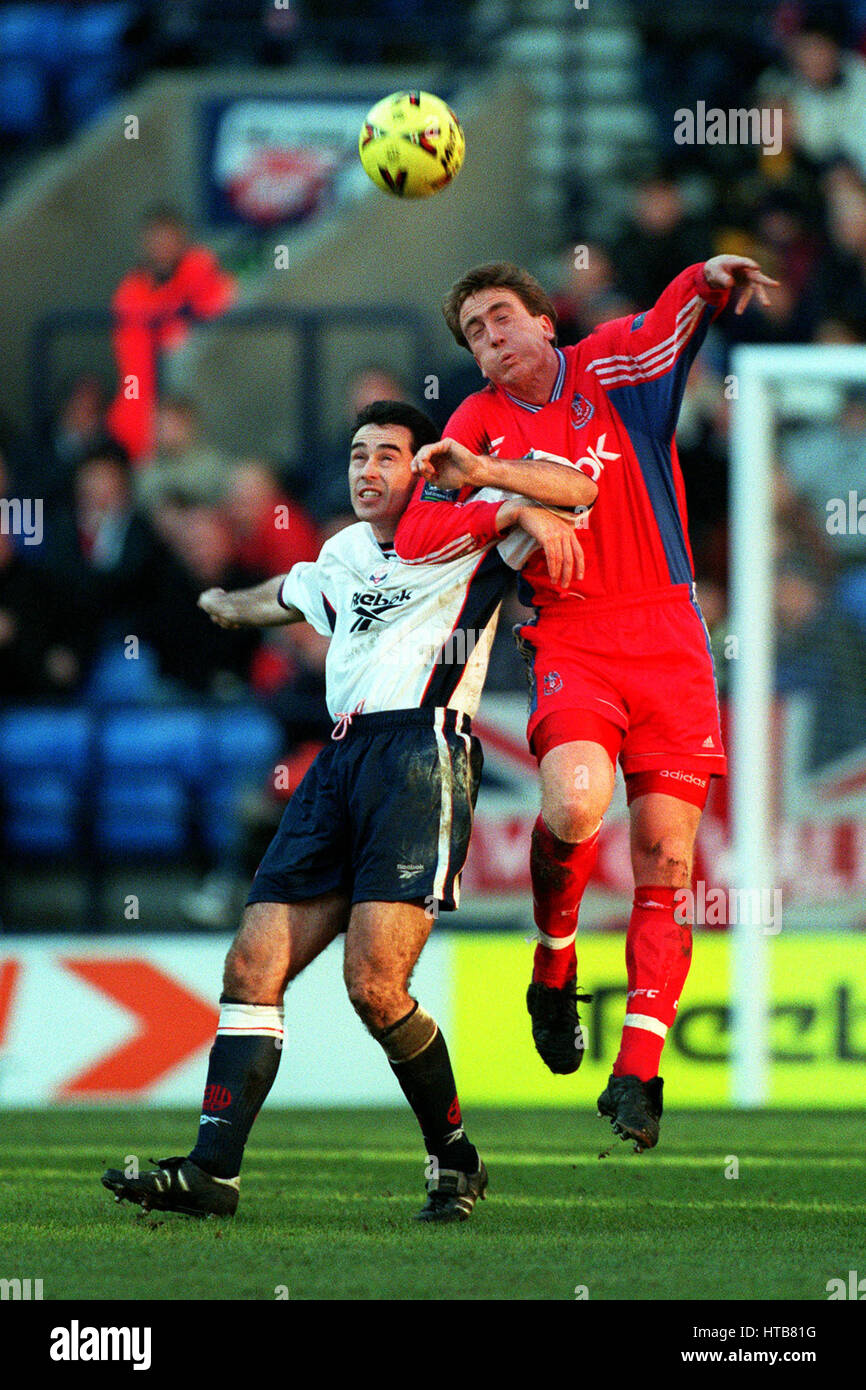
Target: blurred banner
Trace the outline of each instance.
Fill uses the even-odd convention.
[[[618,1049],[626,999],[624,937],[586,933],[579,943],[579,977],[582,986],[593,994],[593,1003],[581,1010],[587,1050],[580,1071],[573,1077],[554,1077],[535,1055],[524,998],[531,968],[532,946],[524,941],[489,935],[456,938],[453,945],[454,1063],[465,1104],[566,1104],[584,1106],[602,1091]],[[772,1059],[769,1104],[812,1108],[866,1105],[866,942],[855,937],[819,933],[772,937],[770,1042]],[[730,937],[696,932],[692,965],[676,1022],[667,1039],[661,1067],[670,1106],[724,1107],[730,1098]]]
[[[334,93],[323,99],[321,95],[257,98],[226,98],[203,104],[205,215],[211,225],[267,225],[300,222],[338,195],[340,174],[357,174],[358,133],[376,94],[360,97]]]
[[[815,766],[812,743],[822,715],[809,695],[799,692],[775,702],[772,729],[773,766],[769,769],[775,837],[776,873],[772,885],[780,895],[783,926],[806,930],[836,928],[866,929],[866,746],[861,722],[857,744]],[[473,919],[500,920],[505,903],[524,914],[531,929],[528,845],[539,802],[536,764],[525,741],[525,700],[520,696],[484,696],[479,717],[472,722],[485,750],[484,776],[467,867],[463,877],[464,902]],[[618,928],[627,921],[633,889],[625,788],[619,769],[614,797],[603,824],[598,859],[582,909],[583,926]],[[702,925],[723,930],[730,924],[724,911],[713,911],[714,896],[730,886],[728,780],[714,780],[698,834],[694,878],[707,910]],[[730,760],[735,756],[727,703],[722,701],[722,730]],[[829,722],[839,727],[843,710]],[[717,669],[725,659],[717,653]]]
[[[0,1105],[22,1107],[72,1104],[199,1105],[215,1025],[226,941],[141,936],[99,945],[87,938],[7,939],[0,957]],[[436,928],[414,976],[413,989],[442,1026],[454,1060],[461,1096],[466,1105],[593,1105],[616,1055],[625,1003],[624,941],[620,934],[585,933],[580,947],[580,979],[595,997],[584,1013],[586,1053],[580,1072],[570,1077],[551,1076],[534,1052],[524,1000],[532,962],[532,941],[519,934],[456,933]],[[866,1107],[866,942],[854,935],[781,933],[771,938],[771,1104],[811,1108]],[[286,1047],[269,1105],[399,1105],[403,1102],[383,1055],[352,1012],[342,980],[342,948],[337,941],[291,986],[286,999]],[[676,1024],[669,1035],[662,1068],[670,1107],[725,1106],[730,1095],[730,1030],[729,937],[696,932],[693,964]]]
[[[208,1054],[215,1032],[227,939],[143,936],[98,943],[86,936],[43,939],[7,938],[0,949],[0,1106],[34,1107],[51,1104],[119,1102],[146,1105],[199,1105],[203,1092]],[[291,986],[286,997],[286,1051],[269,1103],[308,1105],[396,1104],[400,1097],[381,1049],[366,1033],[348,1001],[342,978],[342,948],[336,942]],[[450,1020],[450,944],[446,935],[430,940],[415,975],[416,986],[445,1031]]]

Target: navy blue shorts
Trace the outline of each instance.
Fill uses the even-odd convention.
[[[330,742],[316,758],[289,801],[276,834],[258,868],[247,902],[300,902],[334,890],[344,891],[352,903],[419,901],[451,911],[459,904],[459,877],[467,855],[483,759],[480,742],[472,736],[469,718],[453,709],[406,709],[355,716],[343,739]]]

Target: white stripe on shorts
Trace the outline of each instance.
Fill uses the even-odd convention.
[[[450,861],[450,844],[452,825],[452,772],[449,750],[443,729],[445,713],[444,707],[437,707],[434,712],[434,731],[437,745],[440,773],[440,815],[436,872],[434,877],[433,896],[437,901],[444,897]]]
[[[474,816],[471,798],[471,746],[470,737],[464,728],[465,718],[463,711],[457,711],[456,731],[463,741],[466,748],[466,763],[467,773],[465,781],[469,816],[470,840],[474,821]],[[460,891],[462,871],[454,876],[453,895],[455,908],[460,906]]]

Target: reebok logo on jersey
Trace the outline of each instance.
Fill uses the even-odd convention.
[[[391,596],[378,592],[355,592],[352,597],[351,610],[357,616],[350,629],[351,632],[367,632],[375,623],[383,621],[386,613],[410,600],[412,596],[411,591],[405,588]]]
[[[594,446],[589,446],[586,454],[577,460],[577,467],[588,473],[592,480],[597,482],[604,468],[605,461],[615,460],[621,457],[619,453],[605,450],[606,432],[599,437]]]

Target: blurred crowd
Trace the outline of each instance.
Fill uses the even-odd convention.
[[[159,364],[181,347],[194,321],[219,316],[234,304],[238,286],[207,247],[196,244],[175,210],[156,207],[143,222],[137,260],[114,294],[116,378],[110,383],[88,373],[69,381],[45,447],[0,434],[0,497],[35,495],[44,499],[44,533],[38,546],[0,535],[0,699],[66,699],[122,688],[150,698],[195,695],[228,697],[250,691],[273,703],[293,744],[324,734],[323,642],[301,627],[246,634],[217,628],[195,607],[201,589],[249,585],[316,555],[323,538],[351,519],[346,476],[348,429],[358,409],[376,398],[411,398],[395,363],[371,363],[342,383],[344,420],[311,479],[289,458],[227,458],[214,446],[195,400],[161,390]],[[742,316],[723,315],[690,375],[677,436],[685,476],[699,593],[717,651],[720,685],[726,685],[728,557],[727,512],[731,350],[739,343],[866,343],[866,1],[842,5],[730,4],[726,10],[696,0],[686,5],[634,7],[645,48],[646,99],[656,122],[657,160],[634,173],[632,208],[605,240],[582,246],[577,211],[556,294],[561,342],[575,342],[602,321],[648,307],[680,267],[725,250],[754,256],[780,283],[768,309],[753,302]],[[855,745],[862,729],[866,680],[866,526],[832,533],[826,504],[862,487],[866,474],[866,394],[855,392],[781,431],[775,484],[779,688],[839,693],[849,713],[835,721],[819,750],[826,757]],[[768,108],[781,113],[782,149],[770,154],[757,145],[678,145],[672,137],[675,111],[700,99],[709,105]],[[508,632],[521,610],[510,598],[494,650],[489,688],[523,689],[523,674]],[[480,382],[469,359],[434,403],[415,400],[443,424],[452,408]],[[148,658],[124,662],[122,679],[107,656],[132,634]],[[0,5],[0,57],[13,14],[23,7]],[[356,10],[415,13],[412,5],[382,2]],[[226,20],[264,8],[251,3],[221,6]],[[28,10],[94,12],[106,6],[36,5]],[[128,4],[128,20],[165,7]],[[200,7],[174,7],[192,22]],[[297,8],[314,22],[315,3]],[[172,31],[181,51],[181,18]]]
[[[692,0],[689,5],[634,7],[644,46],[642,70],[647,105],[653,114],[657,157],[651,167],[635,171],[629,215],[601,242],[581,244],[579,210],[564,255],[556,300],[563,342],[577,341],[601,322],[647,308],[681,267],[724,252],[751,256],[780,283],[766,309],[753,300],[741,317],[728,312],[716,323],[689,378],[676,437],[685,480],[699,596],[715,647],[720,687],[728,684],[728,470],[731,399],[738,386],[731,374],[731,353],[738,344],[866,344],[866,3],[713,4]],[[832,719],[816,718],[811,758],[816,764],[860,745],[866,712],[866,392],[862,389],[812,396],[799,418],[794,405],[778,434],[775,480],[777,682],[780,692],[814,694]],[[676,143],[677,113],[701,102],[710,108],[771,110],[780,138],[775,154],[756,144]],[[861,519],[847,502],[851,493],[864,504]],[[846,525],[833,523],[845,499]]]
[[[464,50],[471,31],[471,0],[344,0],[337,8],[321,0],[169,0],[0,0],[0,181],[17,167],[21,156],[62,141],[98,115],[124,90],[154,69],[208,67],[248,63],[280,68],[297,61],[384,63],[453,59]]]

